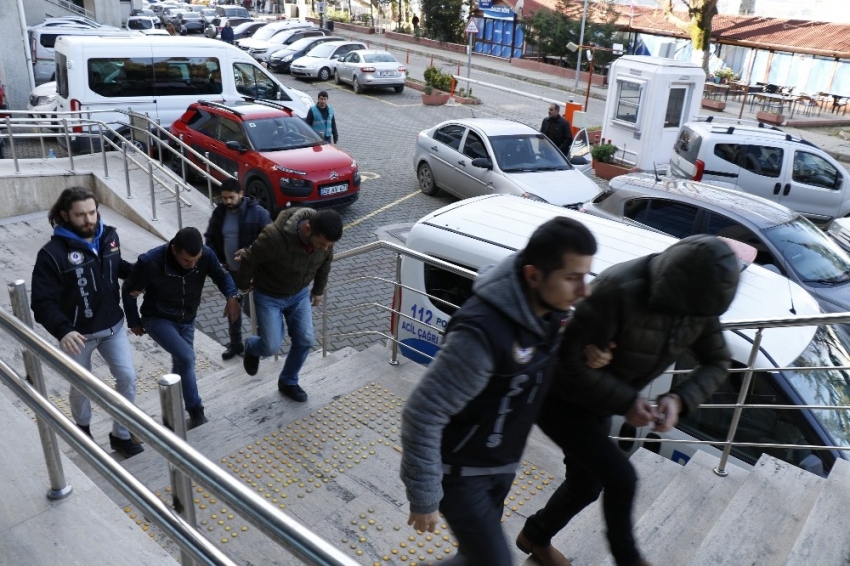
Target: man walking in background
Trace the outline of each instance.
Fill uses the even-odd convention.
[[[221,202],[213,211],[205,236],[205,244],[214,251],[215,255],[234,280],[239,269],[238,252],[250,246],[257,238],[265,226],[271,223],[269,213],[252,197],[245,197],[237,180],[231,178],[224,181],[221,186]],[[241,316],[229,323],[229,345],[221,355],[225,361],[243,353],[244,349],[242,338],[242,321]],[[242,304],[242,309],[250,316],[246,304]]]
[[[328,100],[328,93],[325,91],[319,91],[317,99],[317,104],[310,109],[305,120],[327,142],[335,144],[338,142],[338,133],[333,109],[327,104]]]
[[[234,32],[232,27],[230,21],[226,21],[224,27],[222,27],[220,34],[221,40],[229,44],[233,44],[234,38]]]
[[[288,325],[291,345],[278,379],[278,389],[285,396],[299,402],[308,401],[307,393],[299,386],[299,372],[314,343],[314,338],[311,306],[317,306],[321,303],[333,258],[333,245],[341,238],[343,230],[342,219],[336,211],[293,208],[281,212],[274,223],[268,225],[250,247],[240,253],[240,266],[237,278],[238,287],[243,290],[253,287],[254,295],[255,318],[259,335],[249,338],[245,343],[243,364],[248,375],[257,375],[260,357],[272,355],[280,349],[284,325]]]
[[[180,230],[169,243],[152,249],[140,256],[123,288],[128,324],[135,335],[141,336],[146,333],[172,357],[172,372],[181,376],[181,385],[185,405],[190,417],[190,428],[194,428],[207,422],[196,382],[194,342],[195,318],[201,299],[205,280],[209,276],[227,299],[224,314],[231,324],[242,315],[237,290],[230,276],[222,267],[212,250],[204,245],[199,231],[192,226]],[[144,292],[140,319],[136,298]]]
[[[572,137],[571,126],[568,120],[560,114],[560,106],[553,103],[549,105],[548,116],[543,121],[540,131],[554,143],[561,151],[565,156],[568,155],[572,144]]]
[[[92,352],[97,349],[106,362],[116,382],[116,391],[133,404],[136,396],[136,377],[132,351],[124,325],[124,313],[119,303],[120,289],[119,278],[127,278],[133,266],[121,258],[120,242],[115,228],[104,224],[100,218],[97,201],[93,193],[82,187],[64,189],[47,216],[54,229],[54,236],[38,253],[32,276],[32,308],[35,320],[60,342],[60,349],[90,372]],[[92,414],[90,401],[72,386],[70,393],[70,404],[72,416],[78,427],[91,438],[90,422]],[[144,451],[143,447],[133,441],[128,430],[115,420],[109,437],[110,447],[128,458]]]

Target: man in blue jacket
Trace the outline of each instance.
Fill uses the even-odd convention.
[[[172,356],[172,372],[180,375],[185,407],[190,415],[190,428],[194,428],[207,422],[196,382],[194,343],[194,323],[205,281],[208,275],[227,299],[224,314],[231,323],[241,316],[239,297],[233,280],[217,259],[214,252],[203,244],[200,232],[195,227],[187,227],[180,230],[169,243],[152,249],[140,256],[123,288],[128,324],[134,334],[141,336],[146,333]],[[140,319],[136,298],[144,292]]]
[[[327,104],[328,100],[328,93],[325,91],[319,91],[317,98],[317,104],[310,109],[305,120],[326,142],[330,143],[337,144],[338,140],[338,133],[333,109]]]
[[[92,352],[97,349],[106,362],[116,382],[116,391],[131,402],[136,400],[136,379],[132,352],[124,325],[124,315],[119,300],[119,279],[129,275],[132,266],[121,258],[119,238],[114,227],[104,225],[99,215],[97,201],[93,193],[81,186],[64,190],[48,214],[49,223],[54,227],[54,236],[38,253],[32,276],[32,308],[35,320],[60,342],[61,350],[90,372]],[[111,448],[128,457],[141,453],[144,448],[133,441],[129,431],[116,420],[109,436]],[[91,401],[72,387],[70,393],[71,413],[78,427],[90,437]]]
[[[267,210],[260,205],[256,199],[243,196],[243,192],[237,180],[231,178],[224,181],[221,186],[221,202],[212,213],[205,235],[205,244],[213,250],[216,256],[234,280],[239,269],[241,251],[249,247],[257,238],[265,226],[272,222]],[[243,353],[244,347],[242,340],[242,321],[241,316],[229,324],[230,343],[221,356],[225,361]],[[250,315],[247,311],[247,304],[242,304],[242,308]]]

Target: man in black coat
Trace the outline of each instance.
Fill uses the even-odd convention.
[[[244,196],[241,188],[235,179],[226,179],[221,186],[221,202],[213,212],[205,234],[205,245],[212,249],[218,259],[234,280],[239,269],[239,252],[249,247],[257,238],[265,226],[272,222],[267,210],[260,205],[256,199]],[[230,343],[222,355],[223,360],[228,360],[244,351],[242,340],[242,321],[241,316],[229,324]],[[246,309],[248,301],[243,301],[242,308]],[[252,314],[246,310],[246,314]]]
[[[552,103],[549,107],[548,112],[548,117],[544,119],[540,131],[545,135],[561,150],[564,155],[568,155],[572,142],[571,124],[560,113],[560,105]]]
[[[566,479],[542,509],[528,519],[516,542],[520,549],[535,556],[543,566],[569,566],[569,561],[551,545],[551,538],[604,490],[603,509],[610,548],[617,566],[646,565],[634,540],[631,514],[638,479],[625,453],[609,439],[612,415],[623,415],[628,423],[638,428],[652,424],[659,433],[675,428],[679,417],[693,411],[724,382],[731,362],[719,319],[735,298],[740,270],[734,253],[726,243],[714,236],[700,235],[683,239],[661,253],[635,259],[607,268],[592,282],[592,293],[579,304],[566,328],[558,356],[555,377],[537,423],[541,430],[563,449],[567,471]],[[690,350],[696,360],[695,370],[675,381],[671,391],[658,397],[655,407],[639,392]],[[612,358],[607,366],[594,365],[585,354],[585,346],[592,345],[604,351],[613,343]]]

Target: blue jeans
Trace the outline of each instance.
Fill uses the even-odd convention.
[[[80,354],[76,355],[67,354],[75,361],[87,370],[91,371],[91,357],[93,352],[96,348],[106,362],[112,375],[115,379],[115,390],[130,402],[135,402],[136,392],[136,375],[133,362],[133,354],[122,319],[114,327],[91,334],[85,335],[86,340]],[[73,418],[77,424],[85,426],[91,424],[91,402],[76,389],[71,387],[69,398]],[[113,435],[119,438],[130,439],[130,432],[117,421],[113,421]]]
[[[181,385],[185,406],[188,412],[203,405],[198,392],[195,370],[195,354],[193,346],[195,328],[193,323],[178,323],[162,318],[146,316],[142,318],[142,323],[145,330],[155,342],[172,356],[172,372],[181,376]]]
[[[278,379],[284,385],[294,385],[298,383],[298,374],[314,344],[314,335],[309,287],[306,287],[297,293],[288,297],[276,297],[254,290],[255,317],[259,336],[252,337],[246,341],[246,353],[261,357],[275,354],[280,348],[285,325],[289,325],[289,335],[291,339],[291,346]]]

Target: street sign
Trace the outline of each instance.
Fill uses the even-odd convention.
[[[468,24],[465,30],[465,33],[470,34],[477,34],[479,33],[479,29],[477,26],[475,19],[473,18],[474,19],[470,19]]]
[[[324,14],[326,10],[325,11],[326,6],[326,2],[317,2],[316,5],[316,12],[319,14]]]

